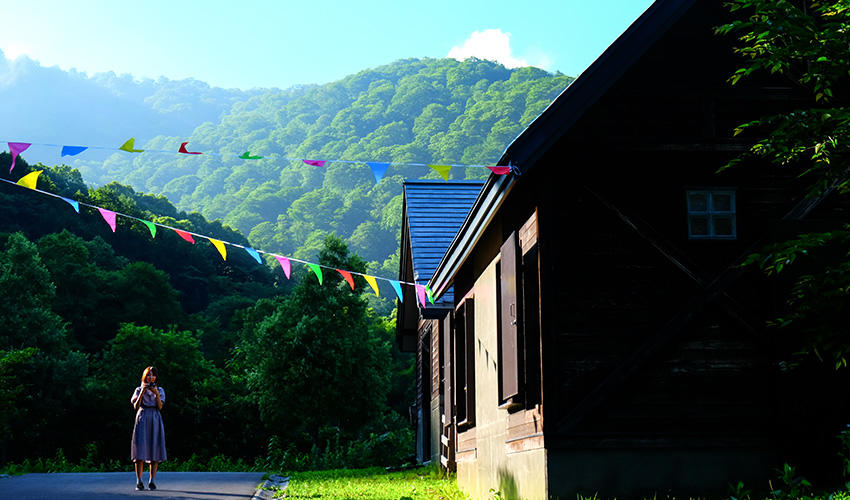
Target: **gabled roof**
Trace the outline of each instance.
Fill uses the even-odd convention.
[[[404,182],[404,215],[402,241],[403,245],[410,245],[410,262],[401,262],[402,280],[406,271],[405,266],[412,266],[414,280],[418,283],[424,285],[430,281],[437,266],[465,220],[484,183],[480,180],[464,181],[447,181],[416,180]],[[453,307],[453,297],[450,291],[434,303],[434,307]]]
[[[528,171],[555,144],[559,141],[580,118],[655,42],[695,4],[697,0],[657,0],[535,119],[508,147],[498,162],[499,166],[513,165],[517,168],[520,175],[512,174],[500,176],[491,174],[470,211],[468,219],[458,231],[440,263],[434,271],[430,284],[436,295],[444,294],[459,268],[469,255],[512,188],[521,178],[521,174]]]

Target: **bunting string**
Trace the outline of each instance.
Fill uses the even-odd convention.
[[[31,172],[22,177],[16,182],[6,179],[0,178],[5,183],[14,185],[65,201],[79,214],[79,206],[87,207],[98,212],[113,232],[116,232],[119,217],[143,223],[150,231],[151,237],[155,238],[158,227],[173,231],[184,240],[192,244],[196,243],[195,238],[208,240],[226,262],[228,254],[226,246],[242,249],[260,264],[264,264],[261,255],[268,255],[274,257],[281,267],[287,279],[291,276],[291,262],[297,262],[305,265],[317,278],[320,285],[324,282],[322,268],[340,274],[354,291],[355,287],[353,275],[361,276],[369,285],[376,295],[380,297],[377,280],[386,281],[392,288],[403,303],[403,296],[401,285],[411,286],[415,288],[417,298],[422,307],[426,307],[426,301],[434,304],[434,296],[426,286],[413,282],[409,282],[370,275],[354,271],[339,269],[300,259],[251,248],[240,244],[213,238],[209,236],[181,229],[161,223],[149,221],[133,216],[110,210],[94,205],[67,198],[57,194],[37,189],[37,179],[42,170]]]
[[[298,162],[313,166],[322,167],[332,163],[349,164],[365,164],[371,169],[377,184],[390,166],[404,166],[427,167],[437,172],[447,182],[451,168],[485,168],[497,175],[505,175],[512,172],[518,176],[519,170],[513,166],[495,166],[468,164],[436,164],[401,162],[382,162],[359,160],[327,159],[314,159],[290,157],[281,157],[280,160]],[[145,153],[179,154],[200,156],[204,154],[221,158],[230,155],[212,152],[190,151],[187,148],[188,141],[182,142],[177,151],[171,150],[165,150],[135,149],[135,138],[130,138],[118,147],[90,146],[75,146],[46,143],[7,142],[12,158],[11,173],[14,168],[16,157],[32,145],[61,148],[60,153],[61,157],[78,155],[89,149],[93,150],[122,151],[135,154]],[[249,150],[236,157],[243,160],[259,160],[265,157],[257,155],[252,155]]]

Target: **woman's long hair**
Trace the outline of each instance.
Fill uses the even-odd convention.
[[[143,372],[141,379],[141,384],[145,384],[148,373],[150,373],[158,379],[158,372],[156,367],[154,366],[147,366]]]

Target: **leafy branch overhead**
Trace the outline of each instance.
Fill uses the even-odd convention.
[[[830,188],[845,192],[850,188],[850,179],[847,174],[847,161],[850,156],[850,145],[845,139],[850,131],[850,112],[844,104],[847,97],[839,91],[845,86],[850,65],[847,49],[850,44],[850,4],[845,0],[830,2],[809,2],[806,7],[788,0],[764,1],[731,0],[725,4],[739,18],[715,29],[721,35],[733,34],[738,38],[735,52],[743,58],[745,64],[728,79],[734,85],[747,78],[757,79],[766,74],[781,75],[788,84],[802,91],[799,107],[788,112],[759,118],[737,127],[734,134],[760,138],[750,147],[749,153],[730,162],[729,167],[751,158],[761,158],[781,167],[796,169],[799,176],[807,179],[810,187],[809,196],[815,196]]]
[[[792,89],[793,97],[787,110],[770,116],[760,117],[736,127],[734,135],[753,140],[747,152],[731,161],[723,169],[754,167],[765,162],[797,176],[807,197],[840,196],[850,191],[850,111],[846,92],[850,70],[850,1],[729,0],[725,4],[736,19],[715,29],[719,35],[736,36],[735,53],[742,57],[742,66],[728,79],[732,85],[742,85],[749,81],[764,86],[784,83]],[[784,310],[772,324],[791,329],[797,336],[797,346],[802,354],[812,354],[821,359],[829,355],[836,368],[846,367],[850,344],[841,334],[847,323],[846,302],[850,294],[850,256],[846,251],[850,233],[845,221],[837,221],[827,230],[816,233],[798,234],[749,256],[743,265],[756,265],[780,283],[789,278]]]

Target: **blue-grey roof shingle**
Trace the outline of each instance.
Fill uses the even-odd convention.
[[[403,186],[405,195],[407,238],[410,242],[413,273],[416,282],[424,285],[430,280],[436,268],[465,219],[484,184],[484,180],[444,181],[415,180],[405,181]],[[453,290],[449,287],[434,305],[441,307],[453,307]]]

